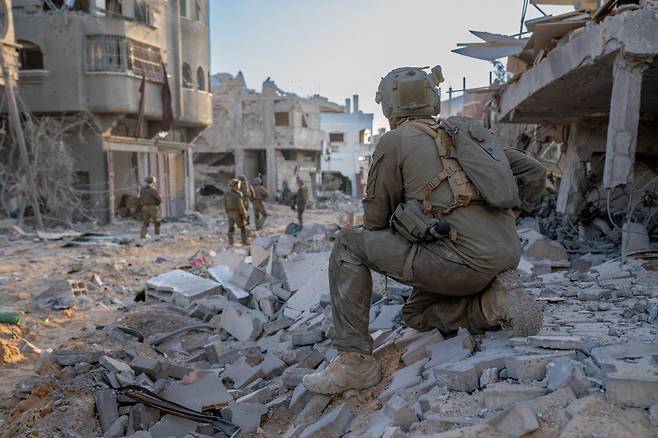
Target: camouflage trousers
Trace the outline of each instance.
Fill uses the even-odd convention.
[[[480,293],[493,281],[495,274],[486,274],[471,269],[456,252],[441,242],[436,242],[413,245],[398,234],[392,234],[390,230],[370,231],[360,225],[343,230],[338,235],[329,260],[329,278],[331,301],[334,324],[333,337],[336,348],[343,351],[361,352],[368,354],[372,352],[373,342],[368,330],[373,283],[370,270],[376,271],[414,288],[402,309],[402,317],[407,326],[420,331],[428,331],[436,328],[444,334],[454,333],[461,326],[476,334],[494,328],[487,323],[480,308]]]
[[[228,240],[230,245],[234,245],[234,234],[236,226],[240,229],[241,242],[244,246],[249,244],[247,231],[246,226],[246,221],[242,219],[236,220],[232,217],[229,216],[228,221],[228,228],[229,226],[227,237],[228,235]]]
[[[154,229],[155,235],[160,235],[160,207],[153,205],[149,205],[147,206],[142,206],[142,220],[141,237],[145,238],[148,230],[149,224],[152,223],[154,224]]]
[[[253,204],[254,216],[256,229],[261,229],[263,225],[268,214],[263,201],[254,201]]]
[[[302,226],[303,228],[303,219],[304,209],[301,209],[297,208],[297,212],[298,222],[301,228]]]

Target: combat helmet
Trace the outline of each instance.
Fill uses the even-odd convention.
[[[156,179],[154,176],[147,176],[145,179],[145,183],[147,184],[151,184],[155,183]]]
[[[441,67],[437,65],[431,69],[430,75],[424,71],[430,67],[403,67],[392,70],[380,82],[375,100],[377,104],[381,104],[385,117],[390,118],[439,115],[440,109],[440,98],[437,88],[440,83],[444,81]]]

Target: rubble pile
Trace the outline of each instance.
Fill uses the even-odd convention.
[[[519,437],[526,435],[552,437],[582,436],[583,431],[598,436],[654,436],[658,423],[658,272],[651,254],[622,261],[591,256],[570,259],[565,248],[528,227],[519,229],[524,245],[524,257],[519,267],[529,291],[546,306],[543,330],[538,335],[517,339],[504,330],[475,334],[463,329],[448,339],[437,331],[421,333],[403,326],[399,312],[411,288],[375,273],[370,324],[376,355],[382,362],[383,380],[377,386],[332,397],[310,393],[302,384],[302,376],[324,368],[338,354],[330,340],[332,321],[327,270],[329,252],[336,229],[317,223],[307,225],[299,235],[278,234],[256,238],[250,248],[231,248],[199,258],[187,268],[173,269],[145,281],[144,299],[113,324],[101,326],[82,341],[41,353],[34,376],[17,384],[12,392],[17,405],[7,418],[9,437],[26,431],[15,426],[26,418],[49,418],[49,424],[72,416],[86,424],[86,436],[180,437],[227,436],[208,422],[185,419],[127,395],[125,388],[141,387],[169,402],[239,425],[244,436],[354,436],[358,437],[455,436]],[[81,431],[69,422],[60,424],[62,436]],[[72,290],[61,285],[45,296],[59,298],[53,291]]]

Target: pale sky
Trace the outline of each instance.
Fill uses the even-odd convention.
[[[466,77],[468,88],[488,84],[491,64],[452,53],[458,42],[478,42],[468,31],[477,30],[511,34],[518,33],[523,0],[279,0],[210,0],[211,62],[212,73],[223,72],[234,74],[242,70],[249,88],[259,90],[264,79],[271,77],[281,89],[303,96],[309,96],[318,93],[340,104],[353,94],[360,94],[360,110],[375,113],[374,128],[385,126],[386,122],[374,98],[379,81],[388,71],[401,66],[425,66],[442,65],[446,80],[441,87],[445,90],[451,85],[456,89],[461,88],[462,76]],[[573,8],[541,6],[546,12],[556,14],[567,12]],[[530,5],[527,19],[542,15]]]

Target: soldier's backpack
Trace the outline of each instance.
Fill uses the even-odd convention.
[[[444,169],[425,185],[422,195],[418,200],[422,203],[425,213],[430,213],[433,209],[427,198],[443,181],[448,180],[454,199],[454,204],[441,212],[448,215],[453,209],[475,202],[483,203],[496,208],[514,208],[520,204],[517,185],[508,160],[497,138],[477,120],[465,117],[451,117],[435,122],[423,119],[409,120],[402,124],[415,126],[435,139],[438,154]]]

